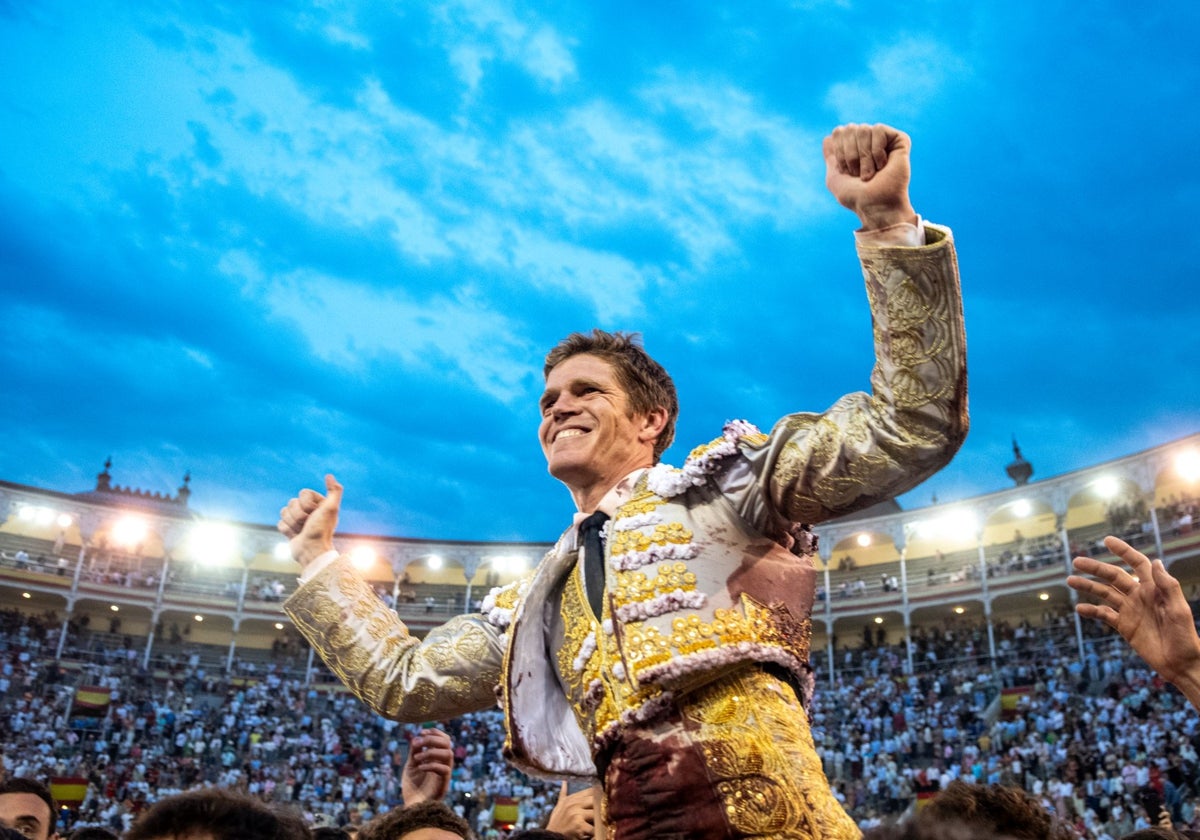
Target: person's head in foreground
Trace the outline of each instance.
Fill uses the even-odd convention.
[[[327,826],[313,827],[311,831],[312,840],[351,840],[351,834],[342,828]]]
[[[358,840],[475,840],[469,824],[444,803],[436,799],[389,811],[371,820],[363,826],[358,835]]]
[[[119,840],[118,835],[112,831],[103,827],[89,826],[75,829],[71,832],[67,840]]]
[[[17,777],[0,782],[0,827],[15,830],[23,837],[32,840],[54,840],[59,837],[56,828],[57,811],[54,800],[47,786],[33,779]]]
[[[176,795],[160,800],[143,813],[124,836],[124,840],[309,840],[311,834],[303,818],[297,813],[273,808],[260,800],[241,793],[219,788],[206,788]]]
[[[940,823],[960,822],[978,830],[1022,840],[1075,840],[1074,832],[1031,795],[1019,788],[998,784],[984,785],[955,780],[933,798],[917,815],[917,820]]]

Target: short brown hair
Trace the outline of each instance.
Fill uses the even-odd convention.
[[[642,345],[640,334],[620,332],[610,333],[594,328],[590,334],[572,333],[558,343],[545,357],[544,377],[548,377],[553,368],[570,357],[577,355],[593,355],[612,365],[618,381],[626,393],[632,414],[646,414],[660,407],[667,412],[667,420],[654,445],[654,461],[658,461],[673,441],[679,409],[675,385],[666,370],[646,352]]]
[[[437,828],[457,834],[466,840],[473,840],[474,836],[468,823],[443,802],[438,800],[429,800],[389,811],[367,822],[360,830],[358,836],[362,840],[399,840],[405,835],[423,828]]]
[[[310,832],[302,816],[288,810],[272,807],[260,800],[242,793],[223,788],[204,788],[167,797],[157,802],[143,813],[124,836],[125,840],[150,840],[183,836],[203,830],[219,840],[309,840]]]
[[[1020,840],[1071,840],[1075,835],[1069,827],[1043,806],[1041,802],[1022,789],[1006,785],[969,783],[962,780],[953,780],[919,812],[918,820],[962,822],[976,829],[990,831]]]

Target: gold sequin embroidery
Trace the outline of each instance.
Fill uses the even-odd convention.
[[[861,833],[831,793],[809,730],[806,714],[790,688],[761,670],[749,669],[688,694],[679,704],[686,724],[704,754],[708,770],[732,828],[741,835],[781,838],[831,838],[835,840],[851,840]]]
[[[639,515],[651,513],[661,506],[667,503],[666,499],[645,489],[636,490],[630,499],[620,506],[616,519],[628,518]],[[641,481],[645,481],[644,477]]]
[[[518,581],[501,588],[496,591],[494,597],[495,607],[503,609],[514,610],[520,601],[519,584],[522,582]]]
[[[686,544],[692,541],[693,534],[680,523],[673,523],[656,525],[652,533],[648,534],[640,530],[627,530],[617,531],[611,539],[610,552],[613,557],[636,551],[645,551],[652,547],[673,544]]]
[[[740,436],[739,440],[753,447],[760,447],[766,444],[769,440],[769,436],[760,431],[745,434]]]
[[[616,676],[616,667],[621,661],[615,635],[603,633],[602,624],[596,621],[587,602],[582,577],[577,568],[569,575],[563,592],[560,610],[564,629],[563,644],[556,654],[558,672],[579,725],[589,741],[619,725],[622,712],[637,708],[662,693],[656,686],[633,687],[627,676],[624,680]],[[578,671],[575,666],[589,635],[595,633],[596,646]],[[606,619],[608,607],[606,602],[605,611]]]
[[[677,591],[691,592],[696,590],[696,577],[683,562],[660,564],[656,577],[649,577],[643,572],[617,572],[617,584],[613,594],[615,601],[619,604],[648,601],[656,597]]]
[[[678,657],[720,647],[732,647],[744,642],[767,647],[781,647],[801,662],[808,661],[812,625],[808,619],[796,620],[781,604],[769,609],[743,593],[740,608],[724,608],[715,610],[712,622],[705,622],[695,615],[674,618],[670,635],[664,635],[655,627],[633,622],[626,629],[624,646],[631,668],[637,674]]]

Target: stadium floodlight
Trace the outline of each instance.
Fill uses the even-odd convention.
[[[513,574],[520,574],[527,570],[527,559],[521,555],[498,555],[491,559],[492,566],[498,573]]]
[[[273,549],[273,557],[277,560],[284,561],[292,559],[290,547],[289,543],[286,540],[276,543]]]
[[[148,527],[145,520],[136,516],[126,515],[116,522],[111,531],[111,536],[118,545],[128,548],[134,548],[144,541],[148,532]]]
[[[953,608],[954,614],[961,615],[965,613],[965,608],[962,606],[956,606]]]
[[[1116,478],[1112,476],[1104,476],[1093,482],[1093,487],[1098,495],[1103,499],[1112,499],[1117,495],[1120,489],[1120,485]]]
[[[73,519],[71,515],[64,513],[60,513],[57,518],[56,523],[59,527],[64,529],[70,527],[73,523]]]
[[[969,510],[950,511],[946,516],[945,527],[945,533],[964,539],[974,538],[979,528],[976,516]]]
[[[236,530],[227,524],[216,522],[201,522],[194,526],[189,536],[189,549],[193,561],[209,566],[220,565],[238,557],[238,539]]]
[[[1048,601],[1050,598],[1050,594],[1047,592],[1040,592],[1037,597],[1042,601]]]
[[[1175,465],[1177,473],[1186,481],[1190,483],[1200,480],[1200,451],[1193,449],[1187,449],[1175,457]]]
[[[23,521],[32,523],[40,527],[45,527],[54,522],[57,515],[55,511],[45,506],[23,505],[18,509],[18,518]]]
[[[193,619],[197,622],[203,622],[204,620],[204,616],[199,614],[195,614]]]
[[[978,521],[974,513],[968,509],[959,508],[951,510],[929,519],[916,521],[909,526],[913,534],[921,538],[930,539],[941,538],[959,540],[966,540],[974,538],[978,532]]]
[[[376,562],[377,558],[376,552],[370,547],[365,545],[361,545],[354,548],[351,552],[351,561],[353,566],[360,571],[364,571],[368,569]]]
[[[110,605],[110,610],[113,612],[119,612],[119,608],[120,609],[118,605],[112,604],[114,605]]]
[[[856,537],[856,542],[858,546],[864,548],[870,546],[872,541],[871,535],[869,533],[863,532]]]
[[[1012,511],[1015,516],[1019,518],[1024,518],[1030,515],[1032,511],[1032,504],[1026,499],[1020,499],[1012,504]]]
[[[31,593],[29,592],[22,592],[22,597],[26,599],[31,599],[32,597]]]
[[[277,630],[283,630],[284,628],[284,624],[280,622],[276,622],[273,627]]]
[[[426,563],[427,568],[431,570],[440,570],[443,566],[443,558],[437,554],[427,556]]]
[[[874,618],[874,622],[878,625],[883,624],[885,619],[881,616],[877,616]]]

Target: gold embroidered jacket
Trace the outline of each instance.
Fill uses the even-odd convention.
[[[572,530],[548,553],[529,580],[492,592],[481,615],[460,616],[418,641],[355,574],[346,557],[337,559],[296,592],[284,606],[298,627],[352,690],[383,715],[403,720],[442,719],[493,704],[497,683],[502,687],[510,758],[526,771],[551,776],[594,776],[593,757],[625,722],[649,720],[666,703],[749,662],[770,663],[807,685],[810,623],[816,576],[800,527],[852,512],[907,491],[950,460],[967,431],[965,345],[955,253],[949,231],[927,224],[925,247],[859,247],[873,318],[876,354],[871,393],[848,394],[823,413],[789,414],[767,435],[740,421],[728,424],[722,437],[693,451],[680,470],[660,465],[645,473],[611,522],[606,551],[606,597],[602,616],[595,617],[583,596]]]

